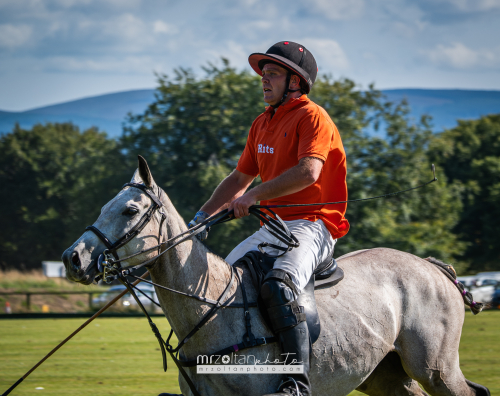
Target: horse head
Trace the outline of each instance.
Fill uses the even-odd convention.
[[[101,208],[101,214],[93,225],[87,228],[83,235],[70,247],[63,253],[62,258],[65,266],[68,279],[79,283],[90,284],[101,271],[98,267],[98,261],[100,257],[106,250],[116,258],[126,257],[159,244],[161,229],[165,215],[158,204],[165,194],[156,184],[145,159],[139,155],[139,166],[132,178],[116,196]],[[122,262],[120,266],[124,269],[152,258],[157,254],[157,250],[152,250]]]

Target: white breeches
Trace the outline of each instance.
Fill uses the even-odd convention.
[[[299,241],[300,246],[291,250],[282,256],[277,258],[273,268],[282,269],[290,274],[294,283],[298,290],[302,290],[308,283],[316,266],[325,260],[333,253],[336,240],[333,239],[329,231],[321,220],[314,222],[308,220],[298,219],[300,220],[285,221],[286,225]],[[265,227],[261,227],[259,230],[236,246],[226,258],[227,262],[232,265],[249,251],[254,250],[258,250],[258,245],[263,242],[266,242],[285,247],[285,245],[272,235]],[[283,252],[273,248],[265,247],[265,252],[271,255],[277,255]]]

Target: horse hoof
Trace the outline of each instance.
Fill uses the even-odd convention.
[[[184,396],[181,394],[173,394],[167,393],[163,393],[157,396]]]

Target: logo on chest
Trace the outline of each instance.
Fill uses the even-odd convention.
[[[267,153],[274,154],[274,148],[269,146],[266,144],[258,144],[258,153]]]

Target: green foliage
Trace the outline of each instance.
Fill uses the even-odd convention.
[[[131,169],[136,165],[136,154],[141,154],[147,159],[155,180],[167,193],[182,216],[188,222],[210,196],[215,187],[234,169],[246,142],[247,133],[255,117],[263,111],[264,107],[262,100],[259,78],[246,72],[237,72],[225,59],[222,68],[211,65],[205,69],[206,76],[200,80],[196,79],[191,71],[182,69],[177,70],[174,80],[164,75],[159,77],[159,86],[157,90],[157,100],[151,104],[144,114],[130,117],[129,124],[125,129],[121,145],[129,155]],[[249,218],[242,221],[234,221],[223,226],[214,227],[207,244],[223,255],[227,254],[236,244],[258,227],[258,221]]]
[[[28,131],[16,126],[13,132],[0,138],[0,200],[3,210],[0,232],[0,266],[4,268],[16,266],[28,268],[39,268],[42,260],[59,260],[63,251],[73,243],[77,236],[83,233],[85,225],[92,224],[99,214],[100,207],[115,194],[122,181],[114,178],[119,172],[116,165],[122,163],[116,142],[107,138],[105,134],[91,128],[81,133],[76,126],[68,124],[57,124],[37,125]]]
[[[234,168],[245,144],[248,131],[253,121],[264,109],[259,76],[249,72],[237,72],[225,60],[222,69],[210,64],[203,79],[197,80],[190,71],[178,70],[173,81],[166,76],[160,76],[157,99],[143,115],[130,117],[123,139],[123,146],[135,162],[135,154],[142,154],[148,159],[157,182],[164,187],[185,220],[189,220],[208,198],[213,190]],[[406,104],[395,105],[384,101],[381,93],[370,86],[367,91],[360,90],[354,82],[346,79],[335,81],[326,76],[318,78],[310,98],[327,110],[339,129],[348,155],[348,185],[351,198],[362,198],[415,186],[431,179],[430,164],[426,152],[431,134],[424,119],[419,125],[409,125]],[[364,248],[383,246],[409,251],[422,256],[433,255],[445,260],[463,251],[464,244],[458,242],[451,230],[457,221],[461,203],[454,197],[454,191],[441,182],[427,189],[390,199],[349,205],[347,216],[352,225],[351,232],[337,244],[337,255]],[[208,244],[224,255],[259,226],[255,221],[247,219],[225,224],[211,232]],[[387,132],[383,138],[366,131],[382,126]]]
[[[248,131],[254,119],[264,111],[260,78],[252,72],[235,70],[224,59],[222,66],[208,65],[204,77],[197,79],[190,70],[179,69],[172,78],[160,74],[156,99],[143,114],[129,116],[121,141],[115,142],[93,128],[81,133],[72,124],[38,125],[29,132],[18,128],[1,139],[0,188],[7,226],[0,230],[0,265],[23,263],[29,266],[38,265],[42,259],[56,259],[98,215],[99,208],[114,196],[136,167],[138,153],[147,159],[156,181],[167,193],[185,220],[189,221],[211,194],[214,189],[235,167],[246,142]],[[349,79],[333,80],[327,76],[320,76],[311,93],[311,99],[326,109],[339,129],[347,154],[349,199],[364,198],[417,186],[431,179],[430,164],[436,157],[435,150],[429,155],[432,134],[424,117],[419,123],[410,122],[406,103],[391,104],[372,86],[363,91]],[[464,203],[460,199],[460,193],[474,197],[494,172],[497,161],[494,153],[473,164],[479,172],[487,168],[490,173],[466,182],[446,171],[450,184],[438,166],[439,181],[423,189],[386,199],[349,204],[346,216],[351,224],[351,230],[337,245],[337,256],[355,250],[381,246],[407,251],[420,256],[432,255],[444,260],[464,259],[467,238],[459,240],[454,230],[459,220]],[[247,218],[216,227],[210,233],[207,244],[223,256],[259,227],[255,218]],[[499,183],[488,186],[491,207],[500,190]],[[495,235],[490,227],[488,235]]]
[[[427,152],[432,135],[425,117],[416,124],[410,122],[406,103],[395,104],[385,101],[381,93],[372,86],[366,91],[360,91],[351,80],[333,81],[327,77],[321,77],[311,92],[311,99],[326,109],[339,129],[347,153],[348,169],[347,179],[350,199],[362,199],[414,187],[431,180],[430,163]],[[443,179],[436,183],[419,190],[389,198],[349,204],[346,215],[351,225],[350,232],[336,245],[336,255],[356,250],[383,246],[409,252],[422,257],[432,255],[448,261],[462,252],[465,247],[451,231],[457,222],[461,206],[456,194],[456,187],[447,185]],[[373,132],[381,128],[385,134]]]
[[[500,248],[497,240],[498,232],[498,218],[500,218],[500,209],[498,205],[500,198],[500,115],[489,115],[473,121],[459,121],[458,126],[444,132],[437,136],[430,149],[430,154],[443,168],[449,180],[459,186],[463,209],[460,214],[460,219],[455,231],[469,245],[461,258],[469,264],[469,270],[500,270]]]

